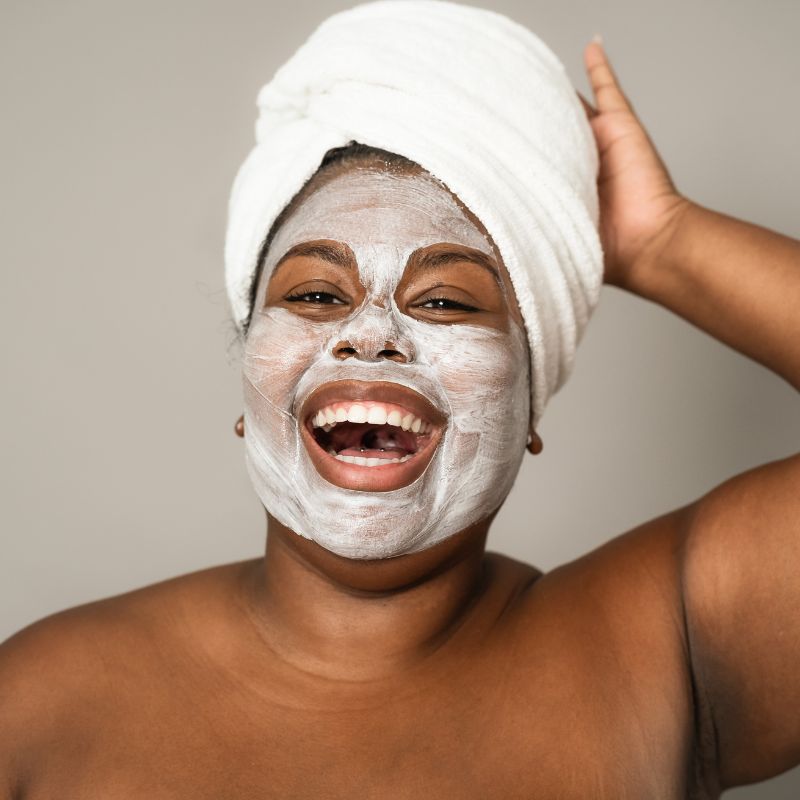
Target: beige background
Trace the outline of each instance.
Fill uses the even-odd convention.
[[[231,431],[240,407],[236,353],[223,290],[221,258],[227,195],[235,170],[252,144],[255,92],[324,16],[350,3],[230,0],[211,2],[4,1],[0,14],[2,105],[2,194],[3,500],[0,522],[0,638],[50,612],[202,567],[258,555],[264,543],[262,512],[245,475],[240,444]],[[546,568],[576,556],[632,525],[692,500],[735,472],[795,451],[800,441],[800,403],[788,384],[653,305],[606,288],[569,384],[552,402],[543,421],[544,454],[527,459],[516,488],[497,521],[490,546]],[[503,1],[491,5],[533,28],[561,56],[578,88],[587,93],[580,51],[593,32],[601,31],[625,85],[683,192],[702,203],[798,237],[798,109],[800,6],[797,2],[613,2],[609,0]],[[800,793],[800,770],[762,786],[730,792],[736,798],[797,798]]]

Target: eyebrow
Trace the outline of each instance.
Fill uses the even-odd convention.
[[[294,257],[314,257],[335,265],[348,269],[356,269],[357,265],[351,253],[337,246],[320,242],[304,242],[291,247],[278,261],[272,271],[273,276],[283,263]]]
[[[493,260],[481,251],[469,248],[469,250],[440,250],[420,253],[416,251],[410,256],[409,261],[416,268],[431,269],[453,263],[467,261],[473,263],[489,272],[502,289],[502,281],[498,270]],[[279,259],[272,271],[273,277],[284,263],[293,257],[315,257],[332,264],[351,270],[357,269],[357,264],[351,253],[343,248],[321,242],[305,242],[293,246]]]
[[[453,263],[466,261],[476,264],[489,272],[502,289],[502,283],[499,272],[493,260],[487,255],[478,250],[469,249],[469,251],[453,250],[434,251],[420,254],[414,253],[409,260],[416,268],[430,269]]]

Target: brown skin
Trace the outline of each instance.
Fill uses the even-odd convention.
[[[720,788],[770,777],[800,762],[800,454],[740,474],[689,506],[644,524],[550,574],[484,550],[490,518],[422,553],[375,562],[342,559],[270,520],[265,558],[199,572],[49,617],[14,636],[0,649],[0,798],[419,798],[716,798]],[[589,108],[602,159],[600,189],[607,281],[662,304],[800,387],[800,242],[708,210],[680,197],[614,77],[599,44],[584,51],[598,110]],[[471,279],[450,275],[447,282],[468,293]]]

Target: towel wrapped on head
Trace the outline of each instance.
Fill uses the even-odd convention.
[[[438,0],[379,0],[337,14],[325,20],[259,93],[256,144],[239,171],[231,194],[225,254],[227,288],[236,322],[241,326],[249,319],[251,290],[260,250],[275,219],[317,169],[326,152],[354,141],[409,157],[443,182],[481,221],[492,238],[508,270],[524,320],[530,348],[533,422],[537,423],[550,396],[564,383],[571,369],[576,347],[601,291],[603,260],[598,232],[597,153],[594,137],[577,95],[559,60],[531,31],[495,12]]]

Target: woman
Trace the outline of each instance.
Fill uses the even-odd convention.
[[[526,312],[485,220],[424,169],[394,154],[357,146],[335,151],[278,219],[262,247],[245,340],[245,419],[237,431],[246,435],[251,474],[270,514],[265,558],[200,572],[44,619],[3,644],[0,666],[0,760],[7,798],[68,797],[717,797],[722,788],[772,776],[800,762],[798,589],[800,460],[795,456],[738,476],[694,503],[643,525],[549,574],[485,550],[486,535],[525,448],[541,450],[526,369]],[[617,82],[599,43],[584,51],[596,107],[585,107],[600,156],[600,225],[606,281],[661,304],[800,386],[800,355],[794,302],[800,294],[800,243],[703,208],[679,195]],[[323,372],[309,370],[324,355]]]

